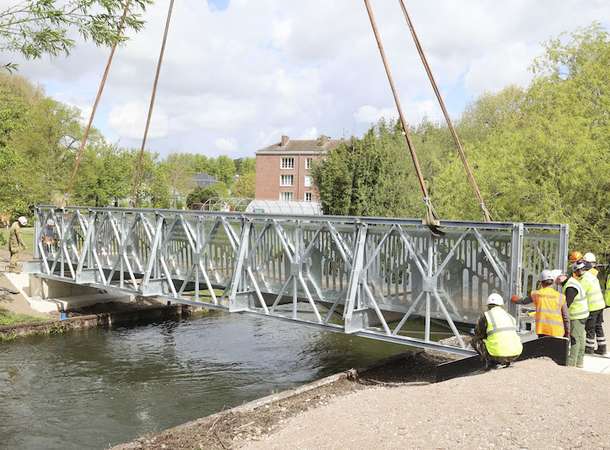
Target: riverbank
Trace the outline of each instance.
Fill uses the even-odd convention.
[[[309,411],[327,406],[336,399],[374,387],[404,385],[425,385],[434,381],[436,365],[448,361],[450,357],[441,354],[413,351],[391,357],[364,369],[354,369],[327,377],[301,387],[265,397],[231,409],[166,430],[162,432],[145,436],[128,443],[113,447],[114,450],[169,449],[190,449],[194,448],[217,449],[233,448],[249,441],[254,441],[279,428],[293,418]]]
[[[38,318],[25,316],[24,320],[18,323],[5,325],[0,321],[0,342],[12,341],[17,338],[28,336],[62,334],[70,331],[88,329],[96,327],[108,328],[112,326],[145,323],[153,321],[178,320],[188,317],[194,314],[205,314],[203,310],[194,312],[193,308],[183,305],[172,305],[168,306],[155,302],[143,300],[139,302],[129,303],[109,303],[97,305],[89,308],[84,308],[79,312],[64,320]]]
[[[381,373],[358,382],[350,381],[348,374],[343,374],[331,382],[278,399],[270,398],[186,424],[115,448],[119,450],[148,449],[226,448],[268,449],[301,448],[305,449],[394,448],[405,446],[412,448],[603,448],[610,442],[610,430],[607,426],[610,420],[610,377],[560,366],[547,359],[521,361],[509,369],[502,369],[434,384],[426,383],[425,372],[416,383],[403,384],[379,380]],[[419,355],[412,363],[425,364]]]

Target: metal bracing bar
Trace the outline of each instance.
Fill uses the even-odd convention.
[[[351,320],[353,313],[356,308],[356,301],[361,279],[360,275],[364,264],[364,257],[367,234],[367,225],[361,224],[358,228],[356,240],[356,249],[350,274],[350,280],[346,299],[344,312],[343,316],[345,320]]]
[[[247,219],[243,224],[237,260],[233,276],[230,282],[229,299],[230,302],[235,302],[239,288],[239,285],[242,279],[242,274],[246,256],[248,252],[249,238],[251,226],[251,222]]]
[[[504,283],[508,282],[507,281],[508,274],[504,267],[496,261],[496,257],[486,241],[479,232],[475,229],[473,231],[476,238],[488,259],[494,270]]]
[[[318,309],[313,298],[312,298],[311,294],[301,273],[299,273],[298,276],[299,281],[301,284],[303,288],[310,305],[318,321],[318,322],[322,323],[323,321],[321,317]]]
[[[285,253],[289,260],[291,264],[295,263],[293,254],[294,250],[290,248],[289,244],[287,242],[282,230],[281,229],[278,224],[274,220],[273,225],[274,229],[279,238]]]
[[[437,291],[434,289],[433,293],[444,316],[450,328],[454,335],[458,340],[462,348],[466,348],[464,342],[455,324],[447,310],[444,304]]]
[[[368,295],[369,301],[372,305],[375,312],[380,321],[385,332],[389,335],[391,334],[391,330],[389,328],[384,316],[381,312],[378,305],[373,296],[367,283],[363,281],[362,285],[364,292]]]
[[[343,239],[332,224],[329,222],[326,223],[333,239],[334,240],[338,250],[343,259],[349,267],[354,258],[349,246],[346,245]]]
[[[397,325],[392,333],[392,334],[397,335],[400,331],[418,305],[421,299],[423,298],[424,292],[422,291],[416,298],[407,311],[403,317]]]
[[[279,293],[271,307],[271,312],[274,312],[275,309],[283,297],[286,290],[291,280],[292,282],[293,275],[290,275],[286,280],[279,292]]]
[[[404,231],[401,227],[398,227],[398,232],[402,241],[407,249],[408,252],[411,256],[417,268],[422,275],[422,276],[426,276],[427,271],[429,267],[428,262],[425,261],[422,256],[419,255],[415,250]]]
[[[452,259],[456,251],[462,242],[468,234],[472,231],[469,229],[459,237],[455,244],[451,249],[444,260],[435,272],[435,276],[440,275],[445,269],[450,260]]]
[[[86,259],[89,259],[91,243],[92,238],[94,229],[93,225],[95,220],[95,215],[91,215],[89,218],[84,243],[77,267],[77,274],[81,274],[83,270]]]

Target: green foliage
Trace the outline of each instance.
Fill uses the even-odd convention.
[[[397,123],[387,123],[383,121],[368,131],[362,139],[353,138],[349,141],[342,143],[322,162],[314,165],[312,174],[319,191],[323,209],[326,214],[353,215],[390,216],[398,217],[412,214],[421,206],[421,197],[416,179],[411,174],[411,162],[408,155],[402,129]],[[430,152],[425,152],[421,161],[425,177],[433,173],[437,168],[437,155],[440,149],[434,145],[447,139],[441,130],[436,130],[432,124],[424,123],[418,133],[418,140],[422,147],[433,147]]]
[[[485,129],[485,133],[469,134],[468,151],[484,196],[493,215],[498,220],[513,220],[569,223],[572,248],[604,254],[610,253],[610,97],[610,37],[598,25],[549,41],[544,53],[533,65],[535,79],[525,91],[508,88],[495,95],[487,95],[473,106],[462,122],[470,130]],[[480,217],[477,206],[465,182],[458,161],[454,161],[438,174],[435,204],[443,217],[470,219]],[[486,122],[494,124],[486,128]]]
[[[120,29],[121,18],[123,14],[124,4],[122,0],[69,0],[65,1],[49,0],[26,0],[0,11],[0,51],[18,53],[29,59],[36,59],[46,55],[69,54],[75,43],[75,34],[100,46],[109,46],[117,42],[125,40],[125,34],[130,31],[138,31],[145,25],[140,15],[151,0],[132,0],[125,20],[124,29]],[[8,62],[3,65],[5,69],[12,71],[16,69],[16,64]]]
[[[227,187],[224,183],[217,183],[210,186],[202,188],[202,187],[197,188],[188,195],[186,201],[188,209],[189,208],[196,204],[202,204],[210,199],[219,198],[223,198],[227,197],[229,191]]]
[[[240,175],[234,186],[232,194],[234,197],[245,198],[255,198],[255,172],[249,172],[242,175]]]
[[[610,69],[610,36],[600,26],[595,25],[551,41],[546,45],[544,54],[533,63],[534,80],[526,89],[510,86],[494,94],[485,94],[467,108],[457,126],[484,198],[495,220],[569,223],[571,247],[610,256]],[[333,151],[326,160],[314,167],[314,179],[320,191],[323,210],[333,214],[361,214],[422,216],[421,196],[398,129],[383,123],[360,139],[354,139]],[[482,220],[480,209],[444,126],[425,122],[411,132],[434,205],[442,218]]]

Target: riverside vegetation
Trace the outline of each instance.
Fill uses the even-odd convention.
[[[483,95],[468,107],[456,124],[484,198],[495,220],[534,222],[569,223],[572,247],[609,257],[610,251],[610,36],[598,25],[594,25],[549,41],[544,52],[532,65],[533,78],[528,87],[509,86],[499,92]],[[401,127],[393,121],[381,121],[363,136],[346,141],[323,162],[314,167],[314,179],[320,190],[322,206],[327,214],[408,217],[422,217],[424,210],[420,192],[406,149]],[[480,209],[470,188],[446,126],[427,120],[411,129],[422,168],[435,207],[442,219],[481,219]]]

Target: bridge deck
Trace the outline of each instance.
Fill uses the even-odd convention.
[[[73,207],[62,209],[41,205],[36,210],[36,266],[33,271],[39,276],[106,289],[116,289],[136,295],[162,297],[173,302],[263,315],[371,338],[463,354],[472,354],[465,347],[458,326],[475,324],[487,294],[496,290],[505,297],[530,290],[542,268],[564,268],[567,257],[567,225],[509,223],[441,222],[445,236],[435,237],[418,220],[322,216],[278,216],[167,210]],[[431,323],[440,320],[455,336],[456,345],[436,343]],[[423,318],[423,337],[412,337],[414,320],[420,324]]]

